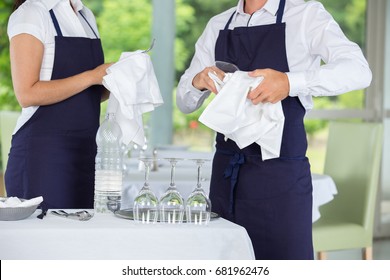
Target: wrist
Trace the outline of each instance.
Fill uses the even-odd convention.
[[[86,85],[86,86],[90,86],[95,85],[100,83],[101,85],[101,81],[98,81],[97,77],[94,72],[93,70],[89,70],[84,72],[83,71],[81,79],[82,78],[85,81]]]

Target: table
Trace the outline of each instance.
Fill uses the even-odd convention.
[[[10,222],[6,221],[0,221],[0,259],[88,259],[92,260],[101,259],[139,259],[180,259],[184,260],[197,259],[254,259],[253,249],[249,236],[244,228],[221,218],[210,222],[209,226],[203,227],[189,224],[175,225],[166,225],[162,224],[148,225],[137,224],[133,221],[119,218],[111,214],[98,214],[92,219],[86,222],[70,220],[48,214],[42,221],[36,218],[38,211],[26,220]],[[320,218],[320,206],[331,201],[337,193],[336,186],[329,175],[312,174],[313,182],[313,222]],[[126,174],[122,209],[130,208],[132,203],[131,198],[137,194],[143,183],[144,173],[135,168]],[[183,196],[187,197],[196,185],[196,165],[186,167],[178,165],[177,172],[177,184]],[[168,186],[170,169],[164,165],[156,172],[151,172],[151,188],[160,196]],[[211,172],[211,166],[206,165],[203,171],[203,186],[208,195]]]
[[[313,213],[312,220],[313,222],[317,221],[320,217],[320,206],[330,202],[334,197],[337,193],[337,189],[335,184],[333,180],[329,175],[312,173],[313,193]]]
[[[90,221],[78,221],[55,216],[49,213],[43,220],[35,218],[41,211],[37,211],[27,219],[18,221],[0,221],[0,259],[5,260],[23,259],[28,260],[46,260],[50,259],[59,260],[80,259],[97,260],[101,259],[108,260],[190,260],[194,259],[201,260],[205,259],[214,260],[220,259],[224,260],[233,259],[255,259],[251,241],[244,228],[221,218],[213,220],[206,226],[201,226],[190,224],[173,225],[159,224],[139,224],[133,221],[117,217],[112,214],[96,214]]]

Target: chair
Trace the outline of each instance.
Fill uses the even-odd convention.
[[[0,111],[0,139],[2,159],[2,170],[4,175],[8,159],[8,155],[10,150],[12,134],[16,125],[17,120],[20,114],[20,112],[12,111]],[[4,195],[5,197],[5,193],[4,184],[0,184],[0,196]]]
[[[335,182],[338,192],[333,201],[321,207],[321,218],[313,224],[313,241],[314,249],[317,254],[317,259],[326,259],[326,251],[354,249],[362,248],[362,259],[372,259],[372,252],[375,206],[378,187],[381,162],[383,126],[379,123],[362,123],[330,122],[324,173],[331,176]]]

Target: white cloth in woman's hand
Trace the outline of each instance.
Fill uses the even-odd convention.
[[[111,92],[108,105],[107,112],[112,112],[116,114],[116,119],[122,130],[122,142],[127,146],[131,141],[140,146],[144,146],[145,140],[142,118],[142,113],[153,111],[155,107],[162,105],[163,101],[150,57],[142,51],[137,51],[133,52],[123,52],[118,62],[107,69],[107,75],[103,77],[103,85]]]

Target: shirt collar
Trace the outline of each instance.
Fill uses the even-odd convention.
[[[79,11],[83,9],[83,4],[81,0],[71,0],[72,3],[76,10],[77,11]]]
[[[262,9],[263,9],[273,15],[276,15],[279,5],[280,0],[267,0]],[[245,0],[239,0],[236,10],[237,11],[236,15],[239,14],[244,14],[244,4]]]
[[[49,10],[53,9],[59,2],[64,1],[70,1],[68,0],[42,0],[43,3],[46,7]],[[76,11],[78,11],[82,10],[83,6],[84,6],[81,0],[69,0],[71,1],[73,6],[75,7]]]

